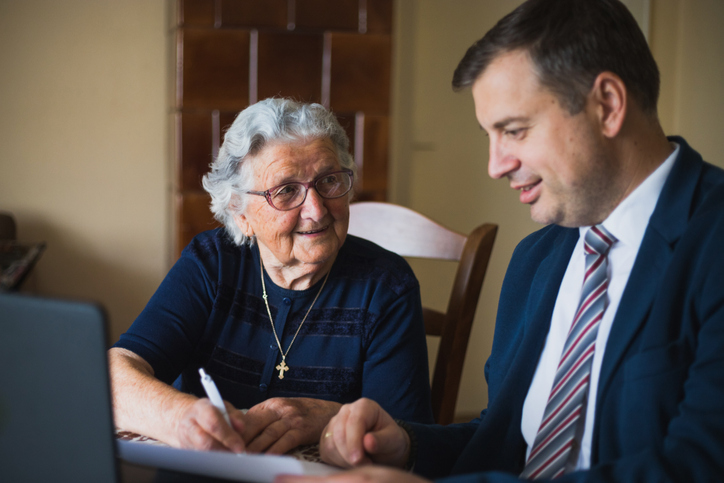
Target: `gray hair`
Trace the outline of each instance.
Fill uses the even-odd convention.
[[[223,143],[216,159],[210,166],[211,170],[203,178],[203,187],[211,196],[211,211],[237,245],[253,244],[253,240],[246,236],[235,222],[234,216],[245,212],[248,197],[240,195],[251,189],[253,180],[250,163],[244,161],[257,155],[270,143],[292,143],[327,138],[332,141],[336,149],[338,158],[342,167],[353,170],[356,175],[356,166],[352,156],[349,152],[349,140],[345,131],[332,113],[319,104],[305,104],[282,98],[269,98],[254,104],[241,111],[225,134]]]

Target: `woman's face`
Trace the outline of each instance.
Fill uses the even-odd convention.
[[[248,197],[245,213],[236,217],[237,224],[247,236],[255,236],[265,265],[269,266],[298,269],[310,273],[320,270],[327,271],[333,262],[346,237],[349,219],[349,195],[334,199],[322,199],[314,188],[309,189],[303,205],[288,211],[280,211],[270,206],[264,197],[250,194],[243,195]],[[252,170],[252,190],[264,191],[287,182],[309,182],[326,173],[330,173],[342,169],[332,140],[323,138],[287,144],[270,144],[248,161]]]

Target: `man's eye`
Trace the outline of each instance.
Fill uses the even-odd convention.
[[[514,129],[506,130],[505,133],[506,136],[514,138],[520,138],[525,133],[527,129],[525,128],[517,128],[519,129]]]

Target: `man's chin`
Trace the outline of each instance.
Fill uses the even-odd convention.
[[[545,225],[551,224],[549,214],[544,212],[539,205],[536,205],[535,203],[530,205],[529,210],[530,208],[530,217],[533,222]]]
[[[561,226],[567,226],[571,227],[575,225],[567,225],[563,215],[559,213],[552,213],[543,209],[539,202],[530,205],[530,215],[533,222],[543,225],[548,225],[555,224]]]

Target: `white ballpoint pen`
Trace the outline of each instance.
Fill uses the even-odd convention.
[[[203,368],[199,368],[199,372],[201,377],[201,382],[207,395],[213,406],[219,409],[227,422],[231,427],[231,423],[225,406],[219,391],[210,375],[206,374]]]

